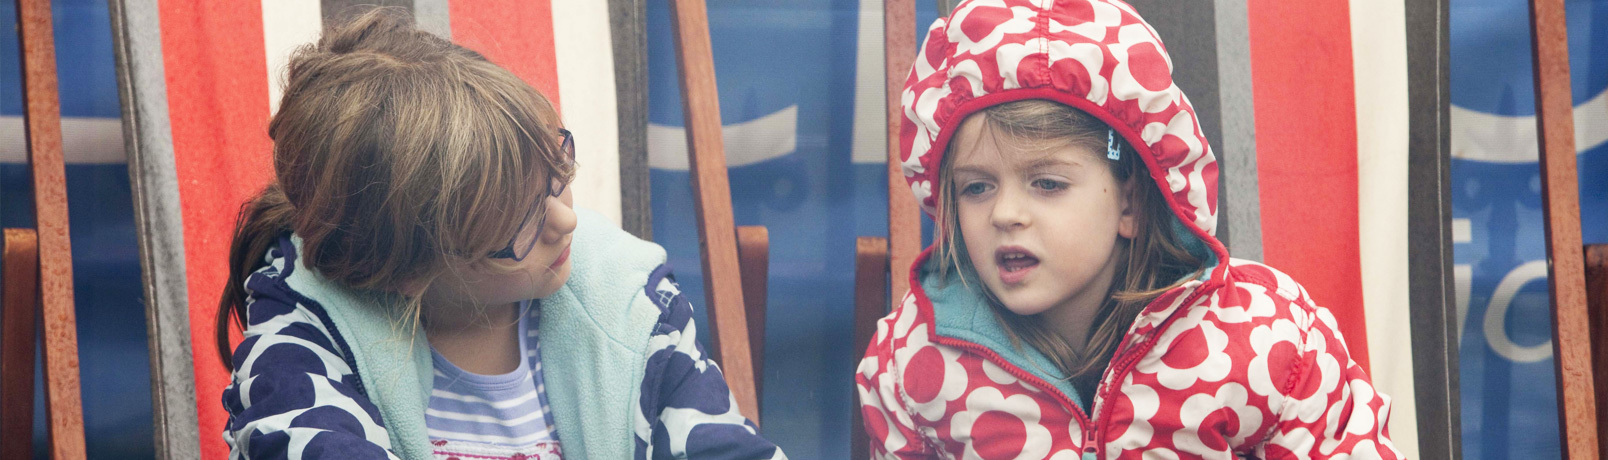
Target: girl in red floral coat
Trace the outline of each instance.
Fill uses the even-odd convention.
[[[1400,458],[1386,434],[1390,398],[1375,391],[1365,370],[1352,360],[1334,318],[1286,274],[1254,262],[1232,259],[1215,236],[1218,165],[1191,105],[1172,80],[1170,59],[1156,33],[1127,5],[1115,0],[972,0],[932,26],[903,91],[903,170],[918,201],[939,222],[937,243],[917,260],[903,306],[883,320],[857,371],[858,390],[874,454],[890,458],[1042,459],[1191,458]]]

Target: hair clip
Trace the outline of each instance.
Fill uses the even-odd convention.
[[[1108,129],[1108,134],[1107,155],[1109,160],[1120,160],[1121,153],[1120,148],[1115,138],[1114,129]]]

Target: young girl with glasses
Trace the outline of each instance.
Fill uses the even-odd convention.
[[[1218,166],[1189,101],[1172,81],[1172,63],[1155,31],[1129,6],[1117,0],[970,0],[932,26],[903,90],[902,167],[916,197],[939,224],[935,245],[916,261],[903,306],[881,321],[856,376],[871,451],[879,458],[1056,459],[1401,458],[1386,434],[1391,399],[1375,390],[1365,369],[1350,357],[1334,317],[1289,276],[1257,262],[1233,259],[1213,233],[1217,223]]]
[[[334,29],[294,54],[281,107],[270,124],[276,180],[241,211],[232,244],[230,277],[217,314],[217,348],[234,377],[222,400],[231,418],[222,432],[234,458],[462,458],[467,459],[786,458],[740,414],[719,370],[699,349],[691,308],[665,267],[664,249],[629,235],[597,213],[575,208],[567,185],[575,172],[574,135],[563,129],[549,101],[519,78],[474,52],[414,28],[409,17],[381,8]],[[232,324],[244,329],[244,340],[232,348],[228,332]]]

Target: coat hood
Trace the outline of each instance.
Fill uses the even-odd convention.
[[[1218,165],[1191,104],[1172,79],[1172,63],[1157,33],[1127,4],[1113,0],[971,0],[961,2],[950,17],[937,20],[930,28],[900,97],[904,119],[900,137],[903,173],[925,213],[936,215],[938,171],[951,137],[966,116],[993,105],[1027,99],[1048,99],[1084,111],[1108,124],[1136,150],[1184,229],[1196,236],[1220,260],[1227,260],[1227,250],[1216,238]]]

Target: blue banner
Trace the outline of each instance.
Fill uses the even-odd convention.
[[[1538,162],[1528,2],[1521,0],[1451,0],[1452,184],[1455,274],[1460,325],[1460,377],[1464,458],[1477,460],[1561,458],[1543,220]],[[1608,243],[1608,92],[1608,0],[1568,0],[1567,10],[1583,235],[1586,243]]]
[[[850,414],[853,402],[853,370],[864,351],[851,346],[855,237],[887,235],[887,203],[882,16],[882,3],[844,0],[710,0],[708,12],[736,224],[767,226],[770,236],[769,289],[762,405],[763,432],[796,459],[849,457]],[[705,306],[693,199],[690,190],[670,14],[666,2],[648,2],[650,153],[654,240],[666,247],[681,286],[699,310]],[[934,2],[917,2],[919,31],[936,19]]]

